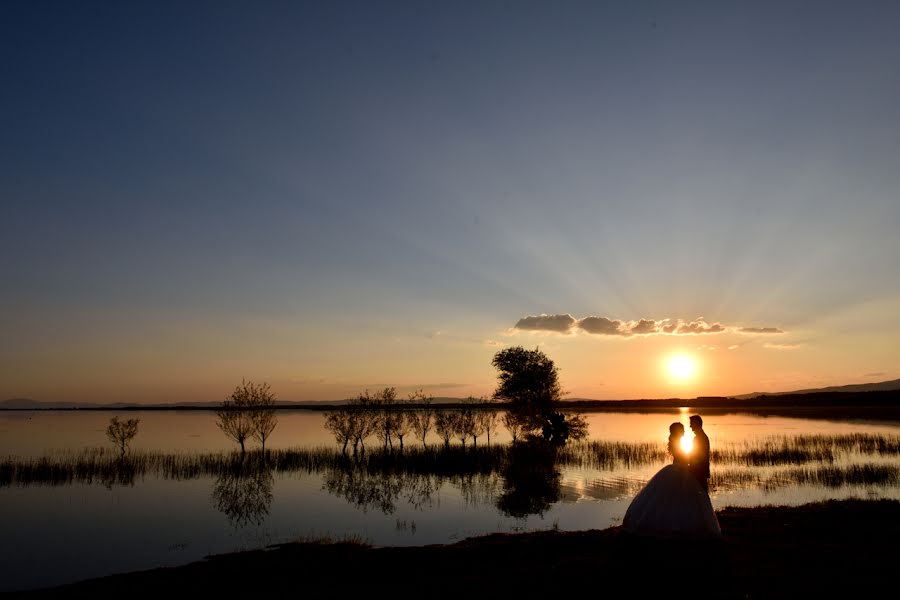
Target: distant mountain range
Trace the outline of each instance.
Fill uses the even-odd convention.
[[[107,404],[76,402],[42,402],[24,398],[14,398],[0,402],[0,410],[80,409],[90,410],[111,409],[145,409],[149,410],[174,409],[185,409],[206,410],[220,406],[221,401],[143,404],[125,403],[120,402]],[[729,397],[736,399],[745,400],[763,396],[779,396],[824,393],[849,393],[895,391],[900,390],[900,379],[890,381],[819,388],[780,392],[757,392]],[[348,400],[336,400],[334,401],[279,401],[275,404],[280,408],[314,408],[347,404]],[[462,402],[463,398],[447,397],[437,397],[433,399],[433,405],[456,404]],[[582,398],[568,398],[565,403],[590,402],[597,403],[597,400]]]
[[[748,399],[763,395],[768,396],[793,395],[800,394],[844,392],[851,393],[879,391],[891,391],[900,390],[900,379],[874,383],[856,384],[811,389],[807,389],[783,392],[756,392],[732,397],[739,399]]]

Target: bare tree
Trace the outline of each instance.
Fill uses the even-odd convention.
[[[496,434],[499,421],[499,416],[496,410],[490,407],[486,407],[480,411],[478,417],[480,419],[482,428],[487,437],[488,447],[491,443],[491,435]]]
[[[424,408],[412,410],[408,415],[411,422],[413,431],[415,435],[423,444],[423,448],[427,448],[426,440],[428,432],[432,429],[434,412],[430,405],[433,399],[426,396],[420,391],[410,395],[409,400],[410,403],[423,404]]]
[[[434,428],[436,433],[444,442],[444,447],[449,449],[450,441],[454,434],[455,419],[454,414],[446,410],[439,410],[435,412],[434,421]]]
[[[376,398],[369,395],[368,389],[364,393],[360,394],[350,402],[351,409],[350,418],[350,429],[352,433],[351,439],[353,443],[353,448],[354,456],[356,456],[359,448],[360,451],[365,451],[364,441],[378,429],[380,421]]]
[[[508,431],[512,437],[512,443],[515,444],[520,436],[522,435],[524,428],[517,416],[511,412],[506,412],[501,419],[501,422]]]
[[[242,454],[245,454],[245,442],[250,436],[253,430],[253,422],[246,408],[242,406],[237,405],[230,400],[225,400],[220,407],[216,410],[217,420],[217,425],[228,437],[232,439],[240,445]]]
[[[385,450],[390,446],[393,450],[393,443],[392,438],[396,428],[397,422],[397,414],[395,410],[396,396],[396,388],[390,387],[376,393],[373,399],[374,404],[378,407],[377,414],[378,424],[376,432],[378,439],[383,443]]]
[[[406,409],[396,411],[396,416],[394,424],[394,433],[399,441],[400,452],[402,453],[403,449],[403,438],[413,430],[415,416],[411,410]]]
[[[248,382],[244,387],[243,393],[248,397],[247,401],[253,425],[252,437],[261,443],[261,450],[265,455],[265,443],[278,423],[275,406],[275,395],[271,392],[269,384],[264,382],[258,385]]]
[[[346,454],[348,443],[354,440],[354,430],[355,424],[351,410],[346,407],[342,407],[335,410],[329,411],[325,420],[325,428],[329,431],[333,433],[337,442],[342,445],[342,453]]]
[[[245,454],[245,441],[252,436],[261,442],[263,453],[265,449],[265,442],[277,424],[274,405],[275,399],[267,383],[256,384],[251,381],[243,380],[216,411],[217,418],[217,426],[229,437],[241,445],[241,454]]]
[[[456,411],[453,415],[453,432],[460,441],[464,449],[466,440],[471,434],[472,413],[470,409],[467,408],[462,410]]]
[[[120,448],[121,456],[124,457],[128,446],[133,438],[137,435],[140,419],[130,419],[126,421],[119,421],[117,417],[112,417],[106,430],[106,435],[111,442]]]
[[[483,411],[476,405],[483,404],[483,399],[474,398],[470,396],[467,401],[472,406],[464,408],[463,415],[463,425],[469,434],[473,439],[473,447],[477,447],[477,438],[485,433],[485,425],[482,415]]]

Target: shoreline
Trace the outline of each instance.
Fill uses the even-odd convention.
[[[517,594],[534,597],[584,592],[594,594],[618,590],[634,597],[652,596],[706,598],[833,597],[892,588],[896,583],[896,565],[900,563],[900,500],[835,500],[792,507],[725,508],[717,512],[723,531],[722,540],[649,539],[628,535],[621,527],[571,532],[546,531],[490,534],[450,544],[407,547],[376,547],[354,542],[292,542],[263,549],[211,556],[187,565],[107,576],[52,588],[7,593],[11,597],[109,597],[118,596],[161,597],[174,592],[279,597],[307,592],[328,597],[418,593],[425,597],[498,596]],[[692,590],[690,580],[699,581]]]

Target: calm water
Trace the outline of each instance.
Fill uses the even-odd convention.
[[[633,495],[666,461],[657,459],[632,463],[546,465],[545,472],[528,461],[528,472],[485,470],[477,474],[438,476],[359,473],[332,469],[272,470],[246,478],[201,475],[180,480],[145,474],[126,485],[95,483],[2,485],[0,493],[0,590],[28,589],[120,572],[186,563],[212,554],[319,536],[361,539],[377,545],[419,545],[450,542],[478,534],[539,529],[581,530],[618,525]],[[864,452],[851,447],[837,450],[829,461],[754,466],[713,463],[712,499],[714,507],[795,504],[831,498],[900,498],[900,486],[895,478],[859,483],[808,481],[800,476],[822,466],[843,470],[864,465],[897,469],[897,454]],[[47,455],[59,457],[89,447],[108,446],[103,432],[113,412],[0,412],[0,457],[23,461]],[[900,439],[900,424],[843,422],[746,415],[706,416],[705,425],[713,450],[759,448],[768,441],[799,436],[869,434]],[[136,451],[195,454],[235,449],[216,427],[212,412],[152,412],[121,414],[141,418],[140,431],[131,448]],[[588,413],[590,440],[665,445],[669,424],[678,419],[687,426],[688,412],[673,410],[670,414]],[[315,411],[279,412],[279,424],[267,445],[270,449],[337,447],[323,426],[324,415]],[[507,444],[511,439],[501,428],[491,445]],[[534,477],[549,479],[534,486]]]

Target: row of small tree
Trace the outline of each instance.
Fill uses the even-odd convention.
[[[374,435],[386,449],[393,449],[395,440],[401,452],[404,446],[404,439],[412,435],[427,449],[427,435],[433,431],[448,447],[452,439],[459,439],[464,447],[469,437],[475,447],[479,437],[486,436],[488,444],[500,421],[496,407],[484,398],[468,398],[463,407],[450,410],[432,408],[433,398],[427,396],[421,391],[411,393],[405,400],[398,400],[395,388],[389,387],[372,394],[366,391],[339,408],[329,411],[325,420],[325,426],[334,436],[345,454],[351,446],[354,454],[365,450],[365,440]]]

